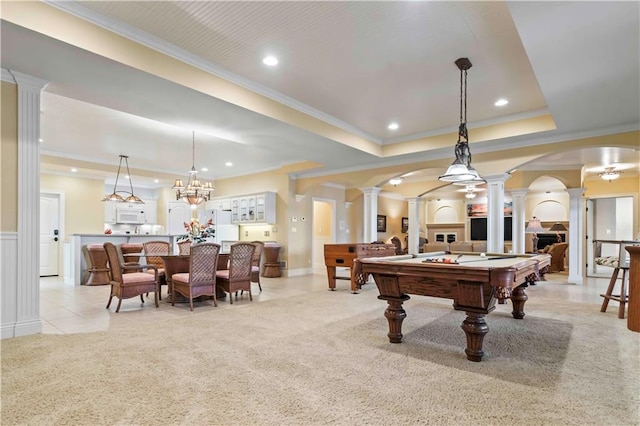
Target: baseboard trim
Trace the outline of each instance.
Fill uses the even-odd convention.
[[[313,274],[313,268],[301,268],[297,269],[291,269],[287,270],[286,275],[288,277],[300,276]]]

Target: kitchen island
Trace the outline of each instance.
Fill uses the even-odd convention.
[[[73,234],[70,239],[70,244],[68,264],[71,282],[74,286],[78,286],[82,284],[82,278],[87,268],[87,264],[82,253],[82,247],[91,244],[103,244],[106,242],[110,242],[116,245],[136,243],[142,243],[150,241],[165,241],[171,244],[172,254],[177,249],[176,242],[180,235],[156,234]],[[145,263],[143,257],[140,263]]]

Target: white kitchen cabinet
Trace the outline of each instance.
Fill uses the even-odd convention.
[[[212,210],[231,210],[231,199],[229,198],[212,198],[211,200],[205,203],[205,209]]]
[[[231,199],[232,222],[240,224],[272,224],[276,222],[276,211],[275,207],[276,195],[274,192],[261,193],[239,196]]]
[[[145,214],[145,224],[157,224],[158,219],[157,200],[145,200],[144,208]]]
[[[103,202],[104,206],[104,222],[110,224],[115,224],[116,222],[116,206],[118,203],[111,201],[105,201]]]

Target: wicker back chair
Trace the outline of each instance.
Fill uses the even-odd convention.
[[[264,246],[264,243],[261,241],[253,241],[252,243],[255,247],[254,253],[252,259],[252,263],[251,282],[257,282],[259,287],[260,292],[262,291],[260,279],[260,268],[261,258]]]
[[[193,312],[193,298],[206,295],[213,297],[214,304],[217,308],[216,287],[216,270],[221,246],[214,243],[199,243],[191,246],[189,273],[174,273],[171,278],[173,285],[173,290],[171,294],[171,304],[174,305],[176,291],[189,299],[190,308]]]
[[[231,304],[233,304],[233,293],[236,293],[236,301],[238,296],[236,291],[248,291],[250,299],[252,302],[251,283],[251,277],[253,256],[256,246],[251,243],[236,243],[231,246],[229,258],[229,270],[218,270],[216,273],[217,284],[229,294]]]
[[[191,240],[186,239],[188,240],[184,240],[177,243],[179,251],[179,255],[189,255],[190,253],[190,249],[192,244]]]
[[[110,284],[111,288],[109,300],[106,308],[109,309],[113,296],[118,297],[119,301],[116,310],[118,313],[123,299],[131,298],[139,295],[144,304],[144,294],[154,292],[155,305],[157,309],[159,307],[158,298],[159,291],[157,270],[156,266],[135,264],[135,266],[127,266],[121,261],[122,257],[117,246],[109,242],[103,244],[109,262],[111,278]],[[154,270],[153,274],[146,273],[145,270]],[[123,273],[128,269],[134,272]]]
[[[162,300],[161,296],[162,292],[162,286],[167,284],[165,275],[164,262],[160,256],[165,255],[169,255],[171,244],[165,241],[151,241],[143,243],[143,249],[147,264],[157,267],[159,291],[159,299]],[[152,273],[152,269],[147,272]]]

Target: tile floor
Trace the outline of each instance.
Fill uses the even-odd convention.
[[[154,308],[153,299],[147,301],[142,305],[139,298],[123,299],[120,312],[116,315],[117,297],[113,300],[109,310],[105,309],[109,294],[109,286],[74,286],[65,284],[61,277],[43,277],[40,281],[40,311],[43,327],[43,333],[52,334],[76,333],[115,330],[142,321],[160,321],[164,319],[176,318],[192,314],[187,304],[182,303],[171,306],[166,295],[166,287],[163,285],[163,298],[158,309]],[[194,310],[201,312],[212,309],[240,309],[252,303],[258,303],[277,298],[290,297],[312,291],[320,291],[327,288],[326,273],[317,273],[303,276],[288,278],[261,278],[263,291],[259,292],[257,284],[253,284],[253,302],[250,302],[246,294],[230,305],[227,300],[219,301],[217,308],[209,301],[194,304]],[[541,285],[536,286],[536,294],[540,297],[548,296],[565,297],[585,303],[594,303],[594,312],[599,312],[602,300],[600,294],[605,292],[608,285],[608,278],[595,278],[587,277],[582,285],[565,284]],[[567,283],[567,273],[547,274],[547,281],[555,283]],[[606,314],[616,319],[618,306],[616,302],[611,302]],[[337,292],[349,293],[348,281],[338,281]],[[363,291],[377,291],[374,284],[364,286]]]

